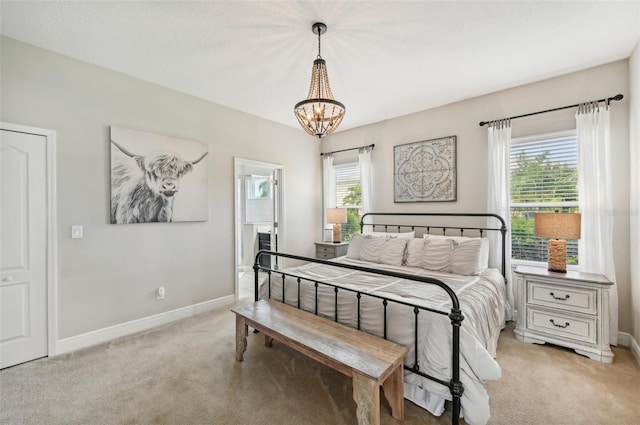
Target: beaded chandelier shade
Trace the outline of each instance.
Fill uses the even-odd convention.
[[[326,25],[322,23],[315,23],[312,27],[312,31],[318,35],[318,55],[313,64],[311,81],[307,99],[297,103],[294,108],[295,115],[302,128],[308,133],[314,136],[321,138],[337,129],[341,122],[345,114],[345,106],[340,102],[335,100],[332,93],[329,82],[327,69],[325,60],[321,58],[320,49],[320,36],[327,31]]]

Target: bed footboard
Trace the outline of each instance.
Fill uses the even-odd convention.
[[[379,299],[383,310],[383,338],[388,340],[387,329],[387,313],[389,305],[393,303],[407,307],[412,311],[414,327],[413,332],[414,360],[413,365],[404,364],[404,369],[444,386],[448,388],[452,399],[452,424],[458,425],[461,411],[461,397],[465,389],[460,379],[460,327],[464,319],[456,293],[447,285],[438,279],[427,277],[410,275],[386,270],[376,269],[350,264],[338,263],[330,261],[265,250],[261,250],[256,254],[254,266],[255,301],[259,301],[259,277],[258,272],[262,270],[268,272],[268,290],[267,297],[271,299],[271,279],[274,274],[282,278],[282,292],[281,299],[274,300],[284,303],[288,303],[301,308],[301,287],[302,281],[311,282],[315,291],[315,305],[312,312],[318,316],[318,290],[322,287],[328,287],[333,288],[334,296],[334,321],[338,323],[338,295],[342,292],[347,292],[355,295],[357,302],[357,318],[355,328],[361,331],[361,301],[363,297]],[[367,293],[319,280],[311,280],[307,277],[302,278],[285,271],[272,270],[261,266],[260,262],[261,256],[269,255],[312,263],[328,265],[334,267],[420,282],[438,287],[446,293],[451,301],[451,311],[443,311],[396,299],[392,299],[373,293]],[[419,361],[418,326],[420,313],[446,316],[450,319],[452,340],[452,364],[450,381],[446,381],[427,374],[421,370]],[[285,299],[287,285],[297,285],[297,300]]]

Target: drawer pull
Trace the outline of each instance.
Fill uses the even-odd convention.
[[[571,295],[567,294],[563,297],[556,297],[553,292],[550,292],[549,295],[550,295],[556,300],[565,301],[569,299],[571,297],[569,296]]]
[[[570,324],[569,322],[565,322],[565,324],[564,325],[560,324],[556,324],[553,319],[550,319],[550,322],[556,327],[563,328],[567,328]]]

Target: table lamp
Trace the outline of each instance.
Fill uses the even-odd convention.
[[[341,243],[341,223],[347,223],[347,210],[344,208],[331,208],[327,210],[327,223],[333,224],[333,243]]]
[[[548,245],[548,270],[562,273],[566,273],[566,239],[579,239],[581,231],[581,215],[578,213],[556,213],[535,213],[535,235],[544,238],[549,238]]]

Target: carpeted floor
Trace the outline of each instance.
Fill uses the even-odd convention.
[[[357,423],[349,379],[277,343],[271,348],[266,348],[260,335],[250,334],[243,363],[234,361],[234,315],[226,309],[190,318],[105,344],[62,356],[34,361],[0,371],[0,424],[76,425],[127,424],[175,424],[186,425],[209,424],[319,424],[336,425]],[[511,324],[502,333],[497,357],[503,372],[502,379],[486,384],[491,398],[491,424],[567,424],[636,424],[640,422],[640,368],[628,350],[614,347],[614,364],[601,364],[561,348],[521,343],[514,339]],[[382,424],[449,424],[450,416],[436,418],[409,402],[405,401],[405,421],[392,419],[387,402],[381,397]]]

